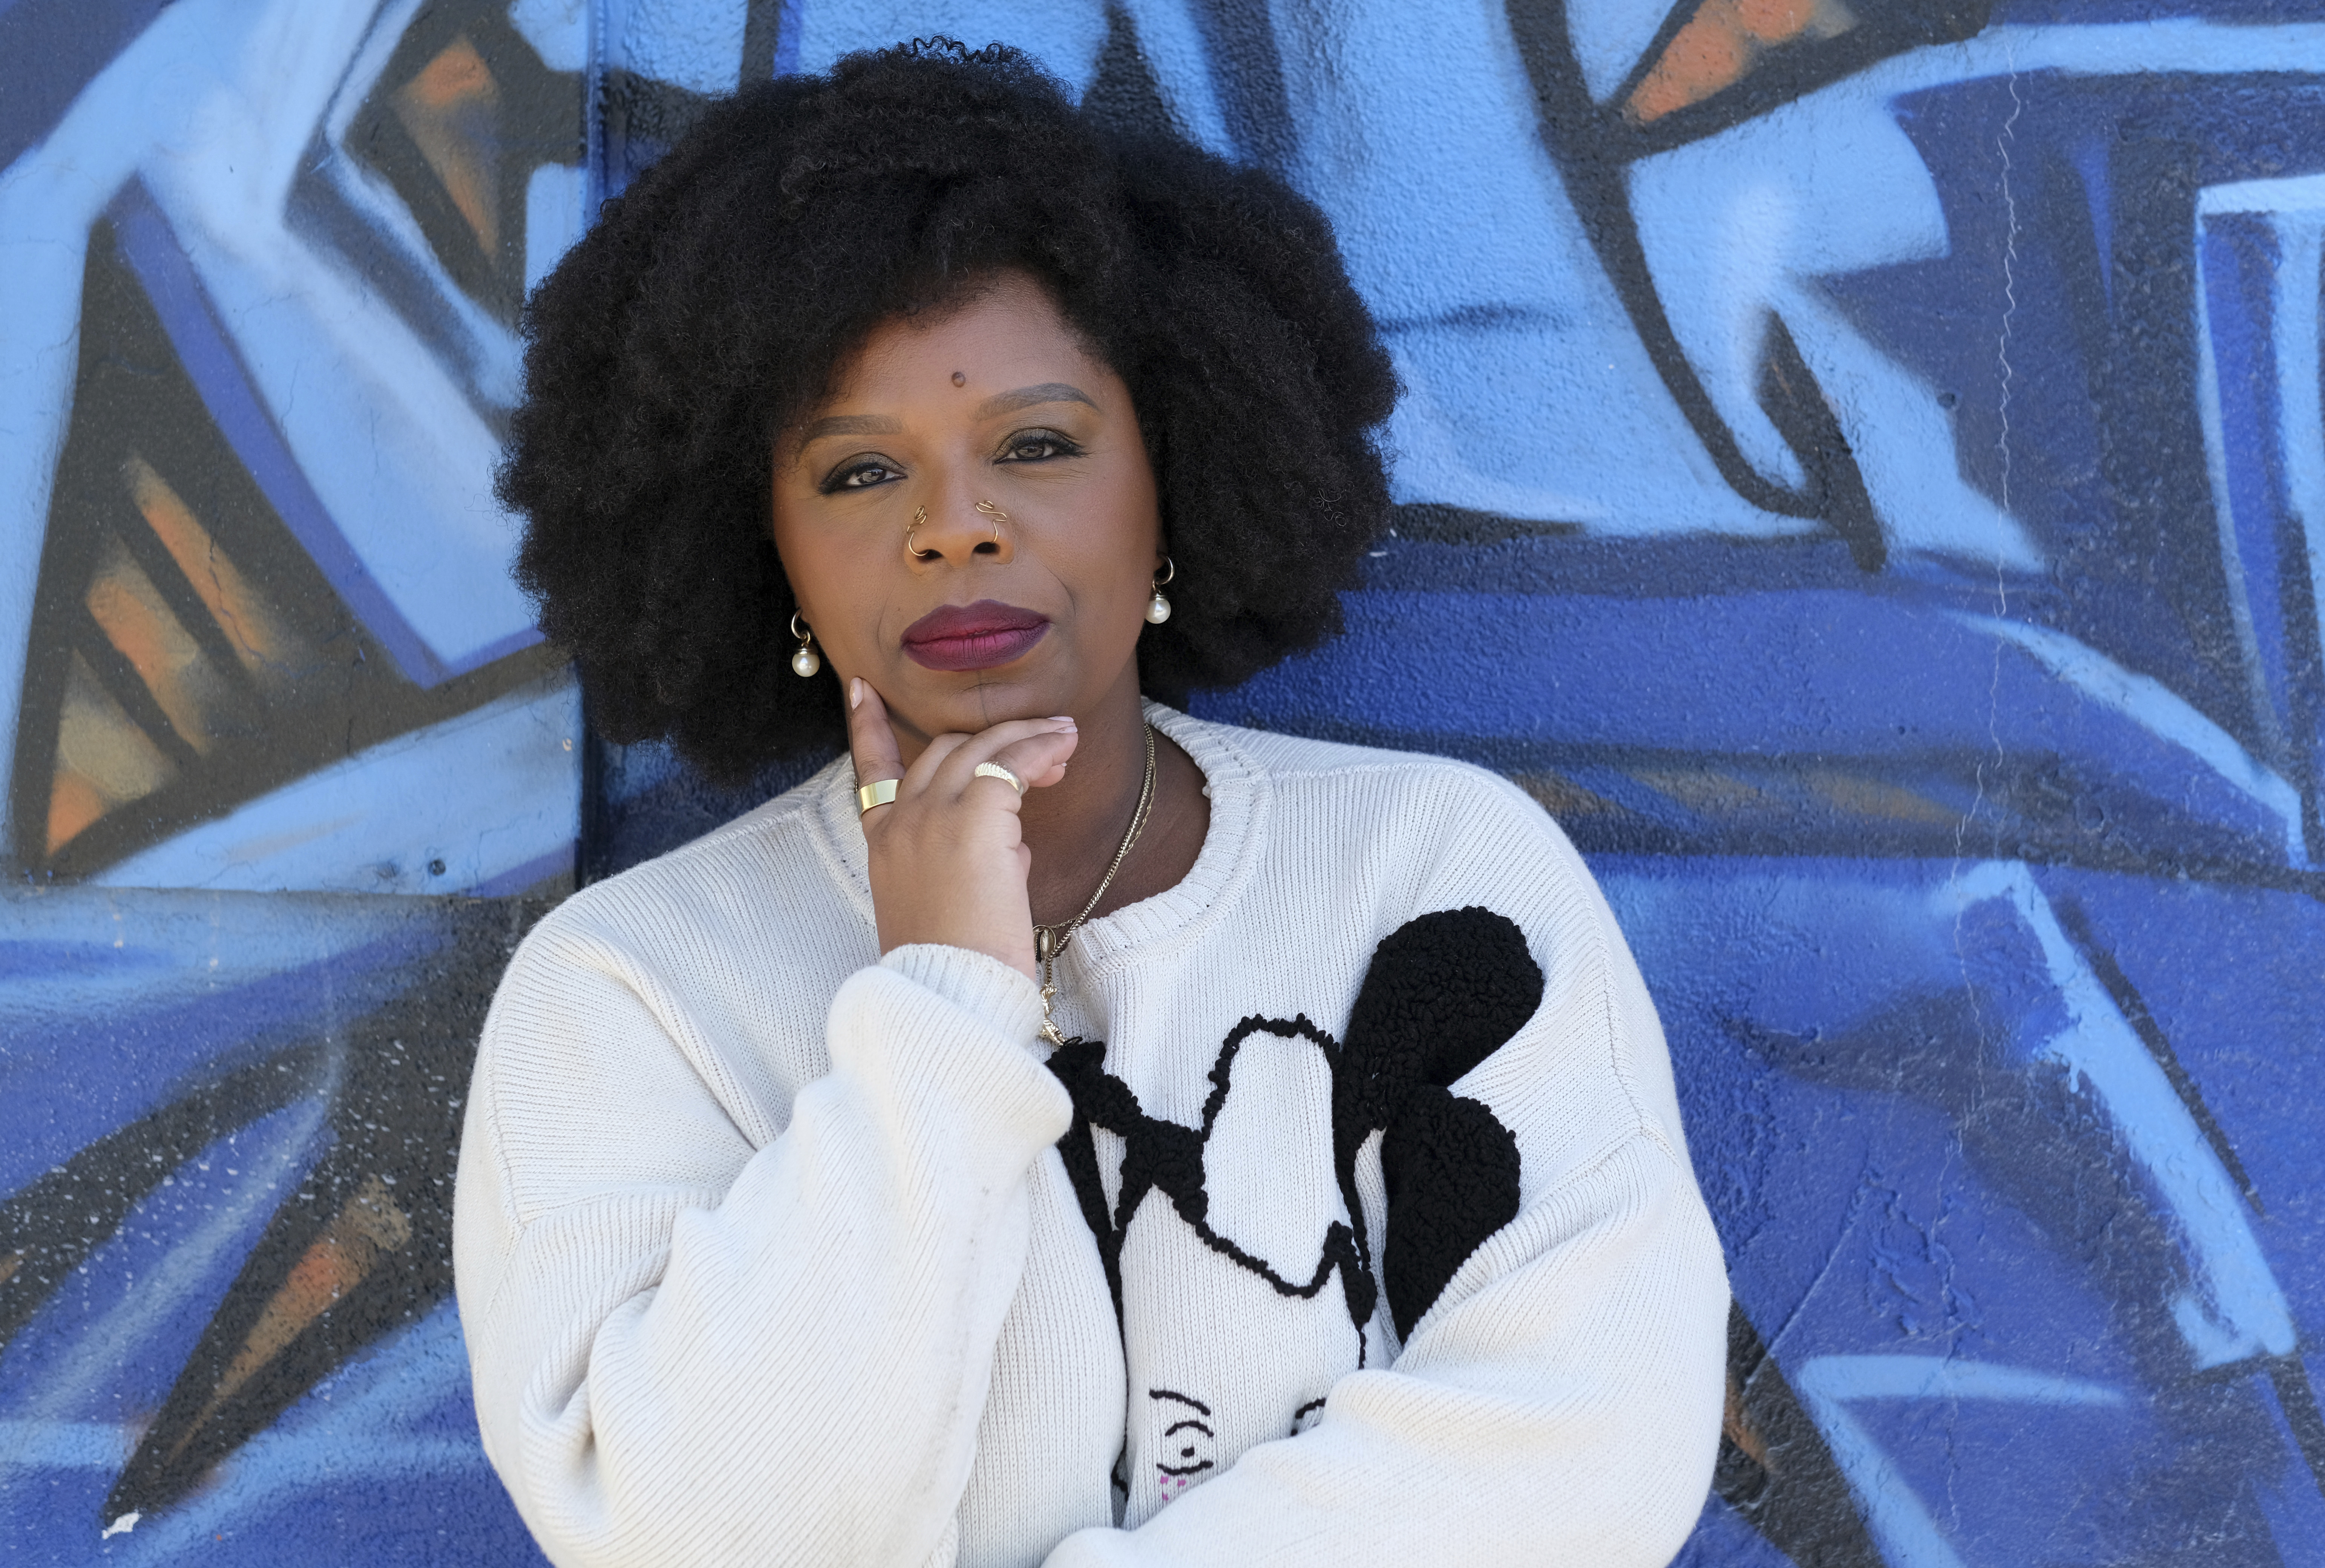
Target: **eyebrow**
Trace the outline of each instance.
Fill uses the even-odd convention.
[[[802,447],[819,439],[839,435],[892,435],[901,433],[903,427],[896,419],[883,415],[837,415],[820,419],[808,425],[798,438],[798,447]]]
[[[1031,386],[995,395],[977,408],[975,418],[984,420],[1042,403],[1070,401],[1082,403],[1095,410],[1098,407],[1090,397],[1069,383],[1051,383]]]

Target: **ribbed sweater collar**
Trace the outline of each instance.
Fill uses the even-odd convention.
[[[1070,968],[1093,978],[1168,946],[1189,941],[1227,913],[1252,872],[1266,833],[1270,798],[1264,769],[1237,741],[1237,732],[1150,701],[1144,705],[1148,721],[1184,750],[1204,775],[1209,790],[1209,820],[1202,848],[1187,875],[1171,889],[1088,922],[1077,932],[1063,962]],[[845,754],[801,788],[812,800],[812,816],[842,891],[869,918],[871,909],[866,850],[854,798],[854,774]]]

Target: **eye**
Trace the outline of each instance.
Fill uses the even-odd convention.
[[[842,463],[827,475],[820,487],[823,493],[874,487],[904,476],[884,458],[851,458]]]
[[[1005,443],[996,460],[1005,462],[1039,462],[1059,457],[1080,455],[1082,448],[1058,432],[1043,429],[1034,429],[1016,432]]]

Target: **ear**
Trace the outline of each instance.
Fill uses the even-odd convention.
[[[1514,1137],[1482,1102],[1453,1095],[1434,1084],[1413,1090],[1388,1129],[1381,1151],[1388,1200],[1381,1276],[1399,1338],[1405,1340],[1472,1251],[1514,1218],[1520,1208],[1520,1153]]]
[[[1386,1127],[1408,1094],[1422,1084],[1448,1087],[1513,1037],[1538,1010],[1544,988],[1543,975],[1516,923],[1487,909],[1473,907],[1426,914],[1407,922],[1378,945],[1348,1026],[1336,1124],[1351,1148],[1371,1130]]]

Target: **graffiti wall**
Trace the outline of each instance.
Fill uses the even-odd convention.
[[[507,576],[514,530],[490,500],[490,474],[518,376],[514,318],[524,291],[579,233],[588,189],[589,18],[572,7],[242,0],[14,0],[0,22],[0,1557],[14,1563],[176,1562],[200,1547],[235,1563],[523,1561],[533,1550],[477,1452],[449,1280],[449,1193],[473,1037],[509,946],[575,872],[583,734],[575,689]]]
[[[1727,1440],[1693,1564],[2306,1563],[2325,1542],[2325,1421],[2307,1355],[2325,1326],[2325,1155],[2311,1125],[2325,1079],[2324,634],[2325,20],[2296,0],[858,0],[14,1],[0,23],[0,743],[7,746],[0,1005],[0,1552],[29,1563],[173,1559],[208,1542],[234,1562],[516,1563],[533,1554],[477,1449],[444,1258],[445,1204],[471,1034],[509,945],[560,890],[677,844],[756,798],[709,790],[662,752],[597,744],[503,570],[512,537],[487,480],[514,382],[514,309],[594,207],[660,154],[710,94],[917,32],[1021,43],[1102,110],[1278,170],[1328,210],[1406,383],[1393,429],[1397,517],[1332,649],[1200,705],[1227,720],[1468,757],[1513,775],[1565,823],[1609,890],[1657,997],[1737,1292]]]

